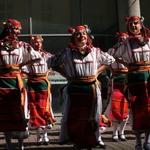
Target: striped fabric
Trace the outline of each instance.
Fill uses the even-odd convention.
[[[130,101],[131,99],[131,105],[133,112],[133,130],[143,130],[150,129],[150,120],[149,122],[150,116],[150,84],[149,71],[147,70],[148,71],[137,72],[133,72],[128,74],[128,87],[131,94]]]
[[[25,120],[24,109],[24,102],[25,94],[24,87],[26,86],[26,82],[24,77],[19,73],[5,73],[7,74],[0,75],[0,132],[11,131],[25,131],[26,129],[27,124]]]
[[[110,118],[113,120],[121,120],[121,121],[125,120],[128,115],[128,108],[129,108],[127,99],[125,97],[126,81],[126,76],[122,75],[118,76],[115,76],[114,79],[114,83],[113,87],[114,86],[113,90],[112,107],[111,105]]]
[[[96,101],[96,96],[94,84],[92,85],[79,85],[71,84],[70,86],[69,84],[68,90],[71,100],[71,104],[70,109],[68,115],[68,124],[67,122],[68,133],[70,140],[78,145],[83,148],[92,147],[90,146],[94,147],[98,145],[98,143],[95,136],[95,131],[97,130],[98,124],[95,120],[94,117],[94,113]]]
[[[50,84],[47,80],[46,78],[42,78],[39,77],[35,78],[29,78],[28,81],[28,93],[29,99],[30,117],[30,123],[32,127],[37,126],[44,126],[50,124],[52,124],[57,121],[52,117],[52,112],[50,110]]]

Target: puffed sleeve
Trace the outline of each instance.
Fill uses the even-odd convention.
[[[113,56],[116,58],[120,58],[124,57],[125,58],[127,54],[128,49],[127,51],[128,48],[127,47],[128,44],[126,39],[126,41],[118,47],[115,51]]]
[[[52,55],[52,54],[48,52],[44,52],[44,53],[46,60],[47,61]]]
[[[99,55],[98,60],[99,58],[99,64],[102,65],[110,65],[115,62],[115,61],[114,57],[105,52],[103,52],[103,51],[99,49]]]
[[[128,64],[132,62],[134,62],[133,51],[132,51],[129,39],[127,39],[127,41],[126,39],[124,43],[120,45],[120,47],[116,50],[115,51],[114,55],[113,55],[115,59],[119,59]]]
[[[30,44],[26,43],[24,43],[23,48],[23,57],[24,61],[27,61],[36,59],[41,58],[41,56],[38,52],[34,50]]]
[[[65,51],[62,51],[56,54],[53,54],[52,56],[48,58],[47,62],[48,66],[48,68],[53,68],[57,67],[61,65],[64,65],[66,61],[66,58]]]

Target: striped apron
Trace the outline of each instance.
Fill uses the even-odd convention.
[[[95,131],[97,130],[99,123],[96,122],[94,118],[95,107],[97,102],[96,92],[95,87],[95,79],[92,75],[92,77],[86,77],[70,78],[70,83],[68,87],[68,92],[71,100],[71,104],[70,109],[68,113],[68,117],[67,124],[68,133],[70,140],[81,147],[81,148],[94,147],[98,145],[98,143],[95,136]]]
[[[30,126],[33,127],[43,126],[47,125],[52,124],[57,121],[52,117],[52,113],[50,110],[50,93],[51,87],[50,82],[49,82],[47,77],[47,73],[30,73],[29,76],[28,83],[27,81],[28,93],[29,100],[30,118]]]
[[[137,131],[141,130],[145,130],[150,129],[150,92],[150,74],[149,76],[150,65],[137,65],[132,64],[131,67],[132,67],[132,71],[129,72],[127,77],[128,83],[128,87],[130,94],[130,98],[131,106],[133,113],[133,130]]]
[[[27,123],[26,119],[25,118],[24,108],[25,98],[26,77],[21,74],[18,66],[8,65],[4,66],[0,66],[0,132],[13,131],[26,131]]]
[[[124,121],[127,117],[129,113],[128,111],[129,107],[128,100],[127,100],[125,95],[126,89],[126,73],[129,71],[126,69],[117,69],[119,70],[114,70],[113,75],[113,86],[112,93],[113,91],[112,96],[112,102],[110,114],[110,118],[113,120],[117,120]]]

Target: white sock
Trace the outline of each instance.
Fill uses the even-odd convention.
[[[124,132],[126,125],[127,122],[125,121],[121,121],[120,125],[120,129],[119,133],[120,135],[124,135]]]
[[[113,122],[113,128],[114,126],[113,131],[113,139],[118,139],[118,131],[117,130],[118,126],[118,122]]]
[[[47,128],[45,127],[43,131],[43,137],[45,142],[48,142],[49,141],[47,132]]]
[[[99,139],[99,144],[101,145],[105,145],[101,138],[101,136],[100,134],[98,141]]]
[[[39,127],[36,131],[37,138],[41,138],[40,132],[40,128]]]

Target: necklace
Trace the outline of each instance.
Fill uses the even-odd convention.
[[[20,48],[19,47],[19,42],[18,38],[14,39],[7,37],[4,38],[4,39],[0,41],[0,45],[3,47],[4,47],[5,50],[10,51],[16,49]]]

